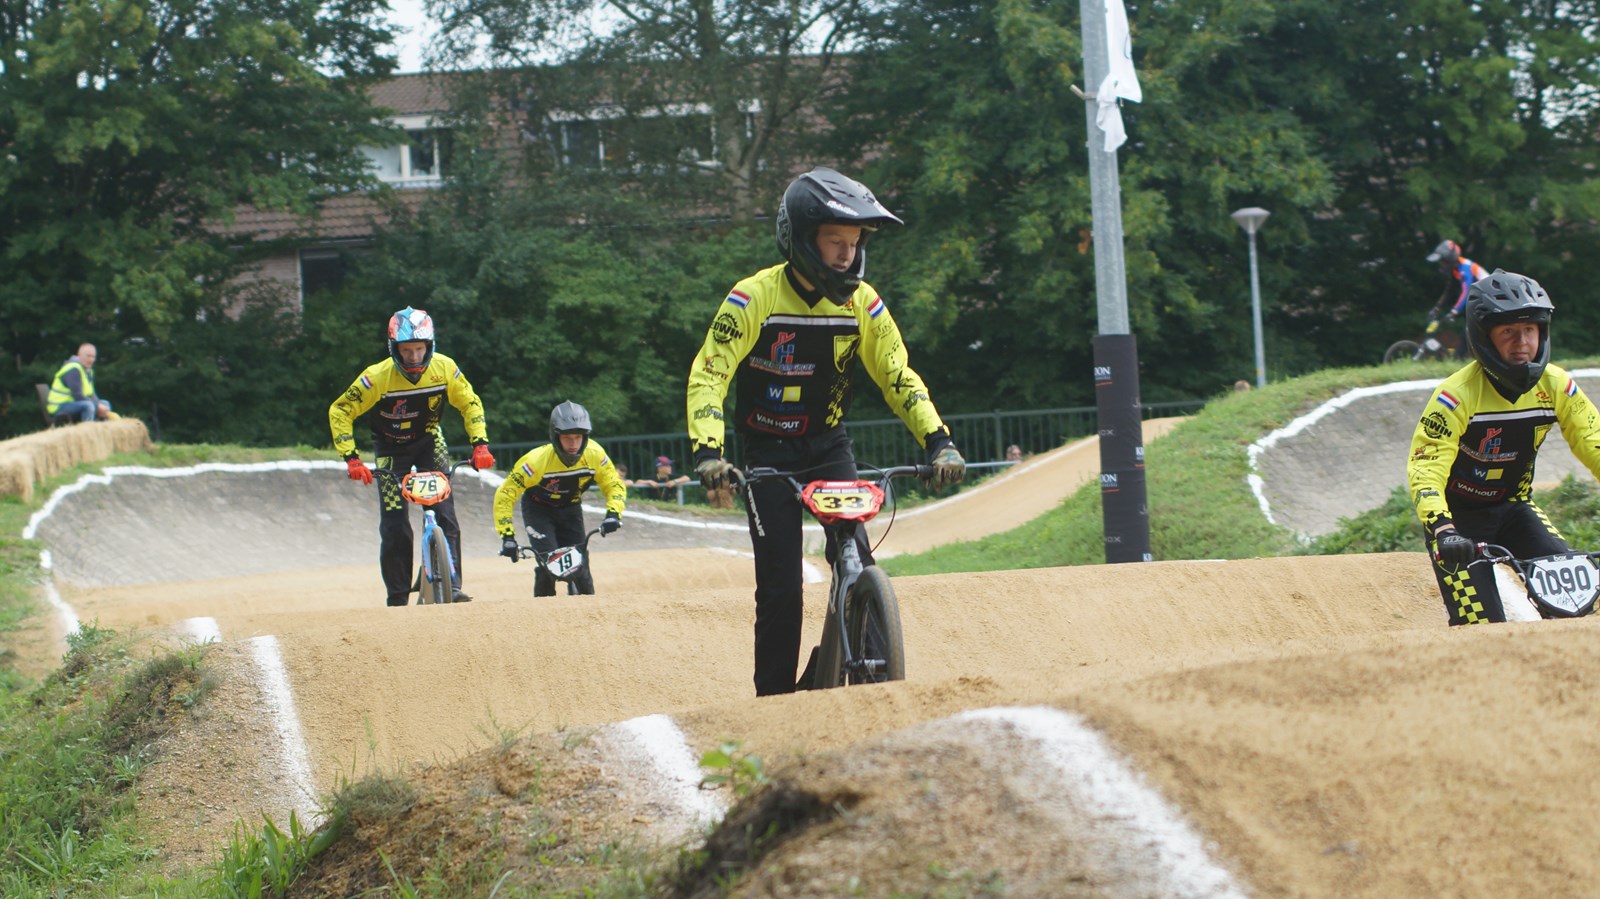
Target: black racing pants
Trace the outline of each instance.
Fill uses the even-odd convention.
[[[1452,511],[1452,520],[1460,534],[1474,541],[1500,544],[1518,558],[1524,558],[1568,552],[1571,548],[1539,507],[1531,502],[1508,502],[1478,510]],[[1431,541],[1428,548],[1435,556],[1434,570],[1451,626],[1487,622],[1504,622],[1506,617],[1496,584],[1492,565],[1480,564],[1456,569],[1439,561]]]
[[[523,522],[529,533],[531,545],[541,553],[548,553],[560,547],[576,545],[583,541],[586,530],[580,502],[558,507],[538,503],[525,493],[521,502]],[[534,596],[556,596],[556,578],[542,565],[538,565],[535,574]],[[590,567],[586,563],[583,569],[570,580],[580,595],[593,595],[594,589]]]
[[[795,692],[803,617],[803,525],[809,518],[788,482],[774,479],[746,485],[746,508],[755,559],[755,605],[754,683],[758,696]],[[852,444],[843,426],[813,436],[794,438],[749,437],[744,440],[745,467],[767,467],[802,473],[796,479],[803,483],[816,479],[851,480],[858,478]],[[854,528],[864,567],[873,563],[864,527]],[[825,554],[830,564],[837,555],[835,529],[829,528]]]
[[[450,462],[443,434],[436,431],[408,445],[375,448],[375,473],[380,497],[380,564],[389,606],[407,606],[413,582],[413,530],[410,518],[410,506],[400,494],[400,479],[412,470],[448,472]],[[455,562],[453,588],[460,590],[462,563],[459,528],[452,497],[432,506],[439,525],[443,528]]]

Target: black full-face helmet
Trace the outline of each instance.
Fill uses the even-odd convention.
[[[867,237],[880,225],[904,223],[879,202],[866,186],[829,168],[818,167],[794,179],[785,191],[776,220],[776,241],[781,254],[803,278],[821,291],[825,297],[837,304],[844,304],[855,291],[864,275]],[[847,271],[838,271],[822,262],[816,244],[817,231],[821,225],[829,223],[856,225],[863,228],[854,261]]]
[[[1447,239],[1440,242],[1426,258],[1426,261],[1448,267],[1452,267],[1458,264],[1461,256],[1461,248],[1455,241]]]
[[[588,436],[592,430],[590,417],[585,407],[569,400],[557,405],[551,413],[550,426],[550,439],[554,451],[563,464],[571,466],[577,463],[587,448]],[[575,434],[583,435],[583,440],[576,454],[569,454],[563,450],[559,437],[563,434]]]
[[[407,307],[394,313],[390,318],[387,331],[388,336],[387,343],[392,360],[403,376],[413,383],[417,383],[433,358],[435,342],[434,326],[430,316],[425,311]],[[426,352],[419,366],[407,366],[398,349],[399,343],[418,341],[426,343]]]
[[[1465,309],[1468,342],[1471,352],[1501,394],[1513,400],[1529,390],[1539,381],[1550,359],[1549,325],[1553,312],[1553,306],[1545,290],[1533,278],[1496,269],[1492,274],[1471,284]],[[1533,359],[1528,363],[1512,364],[1502,360],[1489,335],[1493,326],[1515,322],[1533,322],[1539,326],[1539,347]]]

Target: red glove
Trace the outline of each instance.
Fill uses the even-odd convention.
[[[479,444],[474,446],[471,456],[471,461],[474,468],[478,470],[492,469],[494,465],[494,458],[486,444]]]
[[[347,460],[348,472],[348,478],[369,486],[373,481],[372,471],[357,457],[352,457]]]

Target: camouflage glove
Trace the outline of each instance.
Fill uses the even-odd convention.
[[[929,482],[933,488],[938,489],[959,483],[964,479],[965,464],[964,459],[953,444],[947,444],[935,454],[930,463],[934,468],[934,473]]]
[[[729,486],[736,470],[734,466],[720,457],[704,459],[696,467],[696,472],[703,487],[707,489],[714,489]]]

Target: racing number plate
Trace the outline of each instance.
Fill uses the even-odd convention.
[[[1586,554],[1572,554],[1532,560],[1523,563],[1523,572],[1531,595],[1555,614],[1570,617],[1581,616],[1591,611],[1600,590],[1600,570]]]
[[[577,569],[583,562],[582,552],[576,547],[567,547],[555,551],[547,558],[546,567],[551,574],[559,578],[568,574]]]
[[[402,491],[410,501],[426,506],[433,505],[449,497],[451,489],[449,479],[441,472],[411,472],[402,479]]]
[[[871,520],[881,508],[884,498],[883,492],[876,484],[866,481],[813,481],[804,488],[801,495],[802,501],[824,525],[840,520],[865,521]]]

